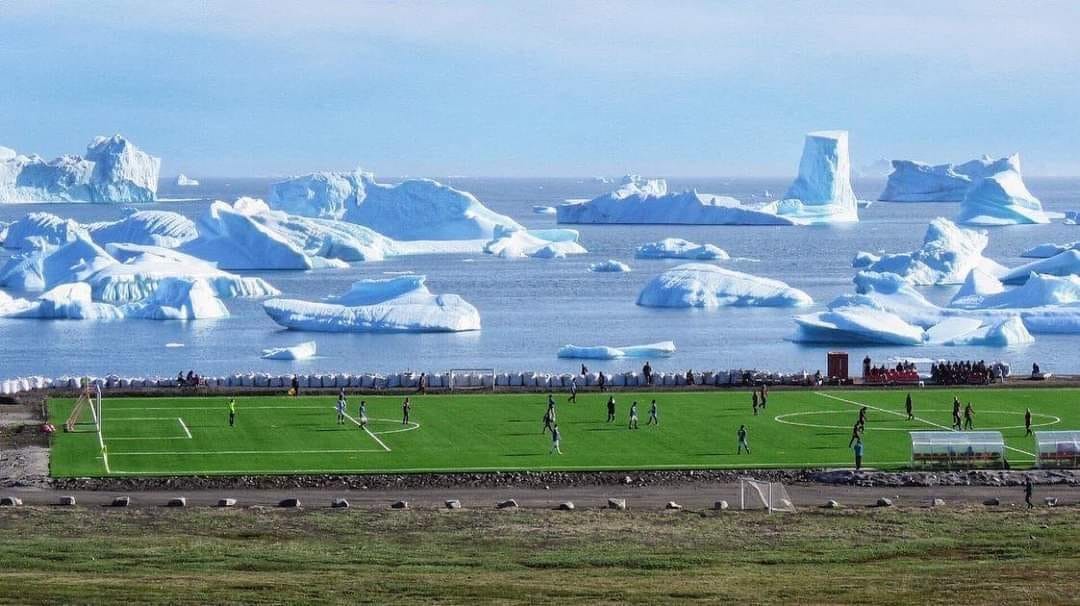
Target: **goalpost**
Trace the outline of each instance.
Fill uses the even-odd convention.
[[[449,370],[449,383],[446,387],[451,391],[476,390],[487,390],[494,391],[495,383],[495,368],[460,368]]]
[[[796,509],[791,499],[782,483],[757,481],[749,478],[740,478],[739,482],[740,496],[740,510],[765,508],[770,513],[777,511],[795,513]]]
[[[107,451],[102,432],[102,395],[100,383],[90,381],[89,378],[83,377],[80,382],[81,386],[81,391],[73,406],[70,414],[65,423],[65,431],[74,432],[85,410],[89,411],[90,415],[99,444],[100,450],[107,473],[111,473],[108,462]]]

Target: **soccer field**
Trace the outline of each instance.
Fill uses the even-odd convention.
[[[562,455],[548,454],[552,441],[543,428],[547,394],[474,394],[413,396],[410,424],[401,424],[401,396],[366,396],[369,424],[365,431],[355,421],[361,396],[350,395],[346,424],[336,423],[335,396],[254,396],[237,398],[237,426],[228,427],[227,397],[105,398],[102,407],[103,454],[94,425],[87,416],[74,432],[54,434],[50,468],[53,476],[252,474],[568,470],[725,469],[755,468],[851,467],[853,463],[848,443],[860,405],[869,405],[863,466],[882,469],[906,468],[911,460],[908,431],[948,429],[951,419],[952,390],[912,390],[916,420],[907,421],[903,410],[906,391],[771,391],[767,407],[754,417],[748,391],[616,393],[616,422],[605,422],[607,394],[579,394],[577,403],[567,403],[567,394],[555,393]],[[1035,430],[1080,429],[1080,389],[961,389],[956,395],[974,406],[976,430],[1000,430],[1006,438],[1008,461],[1015,467],[1028,467],[1035,460],[1035,440],[1024,435],[1023,411],[1030,406]],[[71,399],[50,402],[50,420],[60,428],[72,405]],[[752,454],[736,454],[736,432],[741,423],[747,425]],[[627,429],[628,410],[632,401],[638,401],[640,430]],[[647,426],[649,403],[654,397],[658,401],[660,425]]]

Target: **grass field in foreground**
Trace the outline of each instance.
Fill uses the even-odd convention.
[[[982,509],[887,509],[771,515],[760,513],[655,513],[632,511],[378,511],[356,510],[269,511],[194,509],[27,508],[0,509],[0,604],[247,603],[309,604],[318,603],[429,603],[810,604],[1015,604],[1074,603],[1080,593],[1080,513],[1074,509],[993,511]]]
[[[847,467],[853,463],[848,441],[860,404],[871,405],[865,438],[865,466],[887,469],[906,467],[910,459],[909,430],[934,430],[951,425],[951,390],[912,391],[917,420],[909,422],[902,413],[906,391],[772,391],[767,408],[755,417],[751,411],[749,391],[616,393],[617,422],[605,423],[607,394],[580,394],[576,404],[566,403],[567,394],[556,394],[563,455],[549,455],[550,437],[542,431],[547,394],[470,394],[413,396],[412,424],[402,426],[400,396],[365,396],[370,422],[367,433],[352,422],[336,424],[335,396],[304,397],[260,396],[238,398],[237,427],[228,427],[225,397],[140,398],[105,398],[103,405],[103,437],[107,446],[108,472],[92,425],[84,422],[76,432],[55,434],[50,457],[53,476],[89,476],[133,474],[199,474],[404,472],[503,470],[571,470],[700,468]],[[1035,442],[1024,435],[1023,412],[1031,407],[1035,429],[1080,429],[1080,389],[964,389],[957,393],[976,408],[976,428],[1001,430],[1010,449],[1006,456],[1016,468],[1034,462]],[[746,423],[753,454],[736,454],[736,429]],[[70,409],[70,400],[50,403],[52,421],[60,428]],[[632,400],[638,400],[640,430],[627,430],[628,409]],[[660,426],[647,426],[649,401],[655,397],[660,407]],[[355,417],[361,397],[350,395],[348,413]]]

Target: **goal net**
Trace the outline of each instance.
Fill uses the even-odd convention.
[[[775,511],[795,513],[796,509],[791,499],[782,483],[774,482],[766,482],[745,478],[739,480],[740,496],[740,509],[765,509],[770,513]]]
[[[493,391],[495,386],[495,370],[492,368],[466,368],[462,369],[451,369],[449,372],[449,383],[447,387],[450,391],[477,390],[486,390]]]

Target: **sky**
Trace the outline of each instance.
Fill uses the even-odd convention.
[[[629,172],[659,176],[787,176],[795,173],[805,132],[846,128],[856,168],[885,157],[950,163],[1020,152],[1027,175],[1080,175],[1080,2],[915,1],[587,2],[537,1],[358,2],[39,0],[0,0],[0,145],[48,157],[81,152],[94,135],[120,133],[163,160],[162,175],[267,176],[361,167],[381,175],[556,176],[622,175]]]

